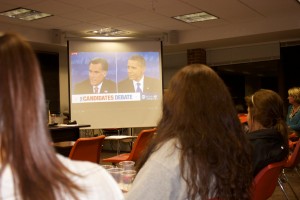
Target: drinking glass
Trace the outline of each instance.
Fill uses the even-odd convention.
[[[113,168],[115,167],[112,165],[100,165],[105,169],[107,170]]]
[[[120,185],[121,181],[121,172],[124,170],[121,168],[109,168],[111,169],[107,169],[107,170],[112,176],[119,185]]]
[[[133,181],[136,175],[136,171],[134,170],[125,170],[121,172],[121,177],[120,184],[121,190],[125,193],[129,191],[131,189]]]
[[[135,162],[133,161],[121,161],[123,162],[119,162],[119,164],[118,164],[120,168],[124,169],[125,170],[134,170],[134,168]]]

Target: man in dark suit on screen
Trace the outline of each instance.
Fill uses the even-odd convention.
[[[74,89],[74,94],[90,94],[95,93],[93,94],[106,93],[115,93],[116,91],[116,83],[110,80],[106,79],[106,77],[108,69],[108,63],[105,59],[99,58],[95,58],[89,62],[89,79],[83,81],[77,84]]]
[[[158,92],[160,91],[162,86],[159,80],[157,79],[144,76],[144,73],[146,69],[146,62],[143,56],[138,55],[134,55],[129,58],[127,67],[128,77],[128,78],[122,81],[118,84],[118,92],[121,93],[132,93],[136,92],[143,93],[153,93]]]

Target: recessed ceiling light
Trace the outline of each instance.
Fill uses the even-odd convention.
[[[173,18],[183,21],[187,23],[191,23],[203,21],[218,19],[218,17],[212,15],[205,12],[198,12],[200,13],[195,13],[191,14],[183,15],[173,17]]]
[[[117,36],[128,35],[130,32],[117,29],[108,27],[103,27],[105,28],[101,28],[97,30],[89,31],[86,33],[91,34],[103,36]]]
[[[53,16],[52,14],[44,13],[37,11],[24,8],[20,8],[22,7],[11,10],[5,11],[0,13],[0,15],[9,17],[19,19],[28,21],[35,20],[51,16]]]

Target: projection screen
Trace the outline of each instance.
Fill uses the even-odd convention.
[[[71,120],[76,120],[78,124],[90,124],[92,128],[121,128],[144,127],[151,127],[156,126],[161,114],[161,106],[163,88],[162,85],[162,62],[161,41],[110,41],[88,40],[68,40],[69,67],[69,82],[70,108]],[[142,77],[139,82],[137,79],[138,75]],[[109,69],[104,69],[105,64]],[[100,62],[101,67],[97,68]]]

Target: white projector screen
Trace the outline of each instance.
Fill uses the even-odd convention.
[[[90,124],[92,128],[120,128],[143,127],[152,127],[156,125],[161,115],[161,106],[163,88],[162,85],[162,68],[161,41],[108,41],[86,40],[68,40],[69,65],[70,107],[71,120],[76,120],[78,124]],[[139,75],[143,77],[140,84],[142,91],[136,92],[137,87],[137,82],[132,81]],[[134,65],[138,62],[132,58],[142,58],[144,65],[140,68],[141,64],[137,67]],[[91,63],[91,60],[100,60],[102,61],[100,70],[96,67],[98,63]],[[103,59],[108,65],[108,70],[103,70]],[[99,86],[97,82],[102,76],[105,80]],[[96,86],[101,93],[93,93]]]

